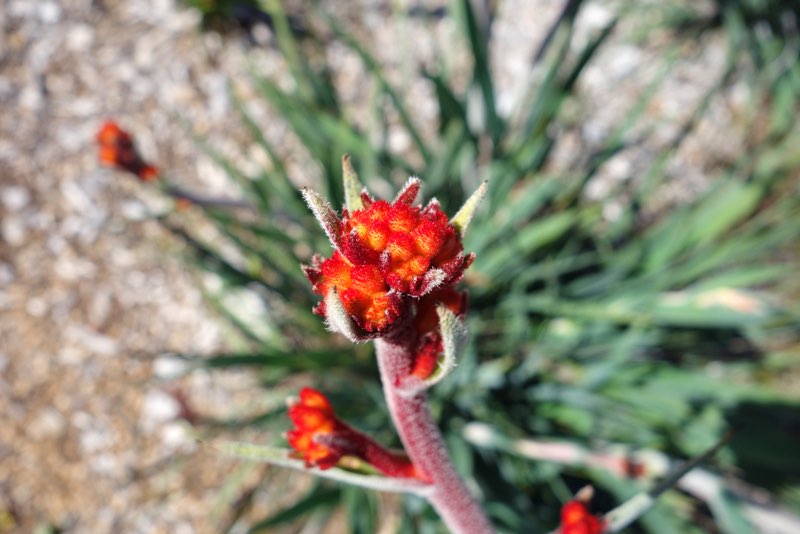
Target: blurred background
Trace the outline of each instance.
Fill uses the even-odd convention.
[[[585,484],[596,486],[594,509],[600,513],[655,485],[673,465],[706,450],[732,429],[736,433],[718,455],[663,496],[630,532],[800,532],[800,313],[797,268],[800,221],[800,131],[796,123],[800,91],[800,5],[779,0],[633,1],[527,0],[484,1],[4,0],[0,10],[0,532],[442,532],[435,515],[423,502],[321,482],[306,475],[225,456],[210,445],[222,438],[268,445],[284,445],[285,399],[307,384],[325,391],[343,417],[388,445],[399,445],[383,406],[371,349],[330,335],[310,311],[315,299],[297,264],[330,247],[295,190],[308,184],[342,204],[340,157],[349,152],[362,179],[377,196],[391,197],[410,173],[422,177],[425,197],[436,196],[449,214],[486,178],[491,190],[467,236],[466,248],[478,254],[463,284],[470,290],[470,345],[455,374],[433,391],[433,408],[456,462],[501,532],[545,532],[557,527],[559,506]],[[171,184],[205,197],[240,202],[240,208],[196,204],[180,210],[161,189],[98,164],[95,132],[110,117],[134,135],[143,158],[161,168]]]

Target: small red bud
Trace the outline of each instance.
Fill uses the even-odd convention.
[[[386,476],[401,478],[416,478],[427,482],[427,479],[404,454],[388,450],[363,434],[352,428],[337,418],[329,401],[322,393],[314,389],[306,387],[300,391],[299,399],[290,405],[288,414],[295,426],[285,434],[290,444],[305,461],[307,466],[314,466],[325,469],[335,466],[345,456],[357,457],[374,467]]]
[[[573,500],[568,502],[562,507],[561,516],[560,534],[602,534],[605,530],[605,526],[603,520],[593,515],[589,512],[585,503],[580,500]]]
[[[156,167],[144,161],[137,151],[131,135],[123,129],[114,121],[106,121],[100,128],[96,135],[96,140],[99,146],[99,161],[105,165],[112,166],[130,173],[136,176],[142,181],[147,182],[155,180],[160,173]]]

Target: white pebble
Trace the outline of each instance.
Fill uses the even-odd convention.
[[[188,432],[185,424],[181,422],[173,422],[165,425],[161,432],[162,443],[167,447],[174,450],[174,449],[183,448],[192,444],[193,440]]]
[[[28,190],[20,186],[9,186],[0,191],[0,199],[6,208],[12,211],[17,211],[25,207],[30,202],[30,194]]]
[[[62,433],[66,426],[66,422],[62,414],[52,407],[47,407],[37,414],[27,426],[28,435],[35,439],[43,439],[57,436]]]
[[[38,16],[41,21],[46,24],[52,24],[57,22],[60,20],[62,11],[58,4],[54,2],[40,2],[38,9]]]
[[[154,389],[147,392],[143,400],[142,409],[142,413],[143,423],[147,426],[162,424],[177,417],[180,412],[180,407],[177,401],[170,395],[160,390]]]
[[[83,52],[88,51],[94,39],[94,30],[89,26],[85,24],[79,24],[72,27],[67,34],[66,41],[66,47],[75,52]]]
[[[165,380],[173,379],[181,376],[186,373],[189,366],[187,361],[171,356],[166,355],[157,357],[153,364],[153,371],[156,377]]]
[[[19,246],[25,241],[26,233],[26,229],[22,220],[18,217],[8,217],[2,221],[2,237],[10,246]]]
[[[14,272],[12,268],[9,264],[5,263],[0,263],[0,287],[6,286],[13,282],[15,278]]]

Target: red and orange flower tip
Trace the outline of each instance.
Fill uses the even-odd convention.
[[[603,520],[591,514],[583,501],[579,500],[571,500],[562,507],[561,516],[560,534],[602,534],[605,530],[605,526]]]
[[[288,413],[295,427],[287,433],[287,439],[291,445],[305,461],[307,466],[316,466],[322,469],[326,469],[335,465],[348,451],[344,450],[336,445],[334,440],[335,434],[340,425],[327,398],[320,392],[314,389],[306,387],[301,390],[299,399],[290,405]]]
[[[364,192],[361,197],[363,208],[356,210],[351,214],[344,210],[341,228],[340,249],[343,256],[354,265],[368,264],[377,266],[387,286],[396,293],[419,297],[438,287],[453,284],[459,280],[472,260],[472,255],[464,255],[460,237],[435,199],[424,208],[413,205],[421,187],[420,181],[412,177],[392,203],[377,201]]]
[[[436,200],[432,200],[423,208],[414,204],[421,187],[419,179],[411,178],[392,202],[376,200],[364,190],[358,197],[353,193],[355,176],[346,156],[344,160],[345,190],[348,196],[348,204],[340,218],[330,205],[315,192],[305,189],[303,195],[335,248],[333,255],[326,260],[317,255],[304,270],[315,292],[324,298],[313,311],[327,319],[330,329],[339,331],[355,341],[381,336],[403,317],[408,315],[414,301],[439,288],[446,288],[458,282],[474,258],[474,254],[465,254],[461,239],[465,228],[485,190],[483,185],[478,191],[453,220],[449,221]]]
[[[126,131],[122,130],[116,122],[108,120],[102,124],[96,135],[96,140],[99,145],[104,146],[109,146],[114,145],[118,146],[127,145],[131,145],[132,141],[130,136]]]
[[[160,173],[157,168],[143,160],[136,149],[132,136],[113,121],[106,121],[101,126],[96,135],[96,140],[99,147],[99,159],[102,164],[115,167],[135,175],[142,181],[147,182],[155,180]]]

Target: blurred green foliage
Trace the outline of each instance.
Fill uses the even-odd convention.
[[[784,1],[713,1],[711,13],[696,11],[691,2],[655,7],[624,6],[607,24],[588,37],[576,35],[575,22],[585,2],[568,0],[534,59],[531,84],[511,114],[500,113],[488,50],[491,18],[480,18],[468,0],[455,0],[444,15],[458,23],[463,41],[452,45],[471,57],[470,81],[462,89],[445,70],[421,69],[438,102],[438,130],[432,143],[380,63],[338,20],[324,16],[325,40],[308,30],[302,40],[278,1],[258,3],[258,12],[267,16],[294,83],[289,90],[254,72],[260,96],[300,141],[322,179],[317,186],[336,206],[342,203],[340,157],[349,152],[363,179],[397,171],[422,177],[426,196],[436,196],[451,214],[482,179],[489,179],[489,195],[467,235],[466,248],[478,254],[465,282],[470,292],[470,345],[455,374],[433,390],[434,409],[458,467],[476,485],[495,524],[503,532],[543,532],[555,527],[560,503],[588,482],[600,490],[595,508],[606,511],[648,485],[601,472],[523,458],[510,449],[481,447],[463,438],[465,424],[478,420],[506,438],[555,438],[601,448],[607,443],[660,451],[681,459],[710,448],[729,428],[738,431],[711,468],[735,485],[743,481],[764,488],[776,504],[800,511],[800,402],[796,384],[800,309],[797,303],[797,238],[800,231],[800,131],[796,123],[800,90],[798,8]],[[384,409],[369,345],[352,346],[326,332],[321,319],[310,314],[316,299],[298,267],[314,250],[326,255],[330,247],[288,176],[284,149],[269,142],[243,102],[236,105],[253,138],[271,158],[271,165],[254,175],[243,172],[209,146],[204,147],[261,213],[254,221],[214,207],[205,211],[236,255],[173,221],[169,227],[185,240],[198,267],[217,274],[225,283],[221,294],[209,296],[247,341],[248,350],[204,361],[212,369],[249,366],[260,371],[266,389],[305,372],[330,396],[343,417],[387,443],[398,444]],[[640,16],[659,9],[658,25],[669,34],[662,70],[596,152],[575,155],[568,172],[554,174],[549,167],[554,146],[571,121],[565,105],[579,97],[575,86],[624,18]],[[652,155],[644,175],[627,182],[627,208],[613,221],[603,217],[602,202],[589,199],[585,188],[611,158],[653,132],[641,127],[647,108],[684,42],[721,30],[730,42],[726,67],[674,141]],[[708,178],[712,186],[689,202],[654,214],[647,206],[664,181],[666,165],[706,113],[710,100],[741,81],[750,89],[748,147]],[[409,153],[393,153],[383,135],[377,142],[361,131],[341,103],[329,66],[318,61],[332,39],[358,56],[378,92],[372,111],[382,132],[399,127],[411,141]],[[707,503],[673,490],[633,528],[645,532],[753,531],[739,511],[740,502],[726,493]],[[377,498],[366,491],[320,482],[298,503],[251,527],[255,532],[344,510],[351,532],[375,533],[380,520]],[[252,329],[220,295],[242,289],[256,292],[264,301],[263,329]],[[400,532],[442,532],[436,517],[419,499],[407,498],[404,505]],[[276,411],[246,423],[281,429],[288,425]]]

